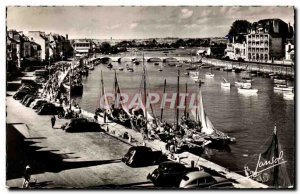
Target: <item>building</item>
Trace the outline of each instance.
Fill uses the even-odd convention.
[[[294,44],[292,40],[289,40],[285,45],[285,60],[290,61],[294,61],[295,57],[294,50]]]
[[[225,57],[232,60],[246,60],[247,56],[246,54],[247,46],[246,42],[240,43],[237,42],[237,43],[233,41],[232,43],[228,42],[227,45],[227,46],[224,52],[225,52]]]
[[[49,40],[45,33],[46,32],[36,31],[30,31],[29,30],[28,35],[31,39],[31,41],[33,41],[39,45],[40,45],[41,51],[40,59],[43,61],[48,60],[49,60]]]
[[[86,39],[82,40],[76,39],[78,40],[74,40],[73,45],[74,51],[76,54],[76,56],[79,56],[88,55],[91,50],[92,50],[92,46],[91,41]]]
[[[245,58],[250,61],[255,61],[266,62],[276,60],[280,60],[284,59],[285,54],[285,50],[284,45],[285,45],[285,41],[293,35],[293,30],[291,26],[279,19],[266,19],[254,22],[249,30],[249,34],[246,37],[247,46],[246,53],[247,57]]]

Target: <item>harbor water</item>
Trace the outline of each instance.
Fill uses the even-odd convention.
[[[273,80],[269,78],[253,77],[253,81],[252,86],[258,90],[258,94],[250,96],[239,94],[236,87],[234,86],[234,82],[246,75],[246,72],[238,73],[213,70],[215,78],[206,78],[205,74],[210,69],[200,69],[200,77],[205,83],[201,86],[204,108],[215,128],[231,136],[236,138],[236,143],[229,146],[231,150],[209,150],[206,158],[218,164],[238,173],[243,173],[244,165],[250,166],[248,167],[254,171],[258,160],[258,155],[266,150],[269,145],[272,136],[275,123],[277,127],[277,132],[280,144],[283,151],[290,180],[293,184],[294,177],[295,125],[294,115],[295,107],[293,100],[284,100],[282,92],[273,91]],[[96,65],[94,70],[90,72],[88,78],[83,78],[84,90],[83,95],[75,98],[76,102],[85,110],[92,112],[99,106],[99,99],[101,88],[101,71],[103,72],[104,84],[106,92],[112,92],[114,80],[114,69],[116,69],[119,84],[122,93],[126,93],[133,95],[141,90],[141,82],[143,69],[142,64],[133,66],[131,62],[112,62],[113,69],[109,69],[103,64]],[[189,76],[184,75],[186,66],[184,63],[182,67],[171,67],[166,63],[159,62],[159,66],[153,63],[145,62],[147,73],[147,85],[148,91],[162,93],[165,78],[167,82],[166,92],[171,93],[177,91],[177,69],[180,69],[180,92],[185,92],[185,84],[188,83],[188,93],[198,93],[198,84],[193,81]],[[175,113],[175,109],[166,109],[164,112],[164,119],[174,123]],[[220,84],[224,77],[231,83],[231,89],[221,88]],[[160,103],[154,106],[154,115],[160,116]],[[134,68],[134,72],[128,72],[126,69],[126,64]],[[125,69],[122,71],[118,70],[121,66]],[[157,70],[162,68],[162,72]],[[183,110],[179,112],[182,114]]]

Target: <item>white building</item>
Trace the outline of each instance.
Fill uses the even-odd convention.
[[[225,50],[225,57],[227,57],[232,60],[237,60],[241,59],[245,60],[247,56],[247,47],[246,42],[240,43],[235,43],[233,40],[233,43],[227,43],[227,48]]]
[[[79,56],[88,55],[88,54],[92,49],[92,45],[90,40],[75,40],[73,46],[74,50],[76,54],[76,56]]]
[[[285,45],[285,60],[292,61],[294,60],[294,44],[290,41],[286,44]]]

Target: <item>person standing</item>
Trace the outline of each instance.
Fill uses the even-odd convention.
[[[54,128],[56,120],[56,118],[54,114],[51,119],[52,128]]]

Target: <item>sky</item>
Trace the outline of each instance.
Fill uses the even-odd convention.
[[[125,7],[119,6],[89,6],[85,7],[81,6],[72,6],[66,7],[62,6],[56,7],[52,6],[48,7],[28,7],[24,6],[18,7],[11,6],[7,8],[7,29],[14,29],[25,32],[35,30],[56,33],[63,35],[68,34],[70,39],[81,38],[106,39],[113,38],[113,39],[156,38],[170,37],[191,38],[218,37],[224,37],[228,32],[232,23],[238,19],[244,19],[253,22],[263,19],[270,18],[277,18],[281,19],[287,23],[294,25],[294,7],[278,6],[259,7],[245,6],[244,7],[232,6],[171,6],[136,6],[138,7],[130,6]]]

